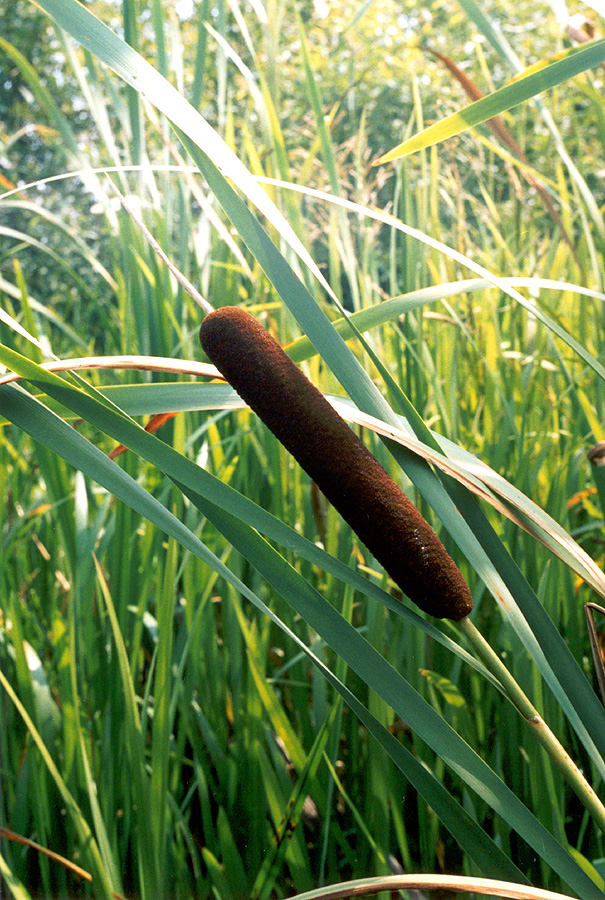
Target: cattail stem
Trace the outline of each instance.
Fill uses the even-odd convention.
[[[460,621],[472,610],[472,598],[464,578],[431,527],[352,430],[275,341],[250,314],[236,307],[224,307],[207,316],[200,327],[200,338],[204,351],[220,372],[295,458],[405,594],[424,611],[434,616]]]
[[[500,684],[506,696],[523,717],[529,727],[586,808],[596,821],[601,830],[605,835],[605,807],[581,771],[540,715],[494,650],[470,620],[466,619],[459,623],[462,631],[484,664]]]

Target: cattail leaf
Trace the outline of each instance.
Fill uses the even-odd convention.
[[[285,218],[231,148],[198,111],[147,61],[77,0],[37,0],[37,4],[84,47],[115,72],[142,97],[146,98],[197,146],[203,147],[220,171],[244,192],[249,199],[276,229],[325,287],[330,289],[307,250]]]
[[[354,671],[430,746],[475,791],[534,847],[536,841],[546,841],[540,847],[540,853],[571,887],[588,900],[594,900],[600,889],[569,856],[567,852],[535,818],[517,797],[445,721],[377,651],[288,563],[255,531],[230,514],[183,488],[184,492],[242,554],[347,664]]]
[[[359,702],[281,620],[178,520],[136,482],[77,432],[27,393],[15,385],[5,385],[0,390],[0,412],[40,443],[52,450],[143,515],[200,559],[207,563],[289,635],[316,664],[376,737],[401,769],[448,825],[463,847],[486,874],[524,881],[517,869],[457,803],[429,771],[410,754]],[[209,505],[201,496],[189,493],[194,502]],[[341,619],[348,629],[357,634],[346,621]],[[300,583],[297,578],[294,588],[296,594]],[[255,532],[251,527],[246,534],[254,536]],[[230,521],[238,523],[237,516],[231,516]],[[263,541],[263,552],[270,546]],[[261,560],[255,559],[255,565],[260,566]],[[372,654],[381,658],[372,647]],[[230,515],[221,509],[223,515]]]
[[[600,39],[580,48],[570,48],[563,57],[524,77],[520,77],[512,83],[473,103],[462,110],[449,116],[402,143],[376,160],[375,165],[391,162],[417,151],[426,148],[478,125],[587,70],[595,67],[605,61],[605,39]]]

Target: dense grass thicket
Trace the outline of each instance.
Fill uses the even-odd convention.
[[[440,4],[208,0],[186,3],[16,0],[0,26],[2,168],[0,182],[0,536],[0,895],[24,898],[128,897],[268,900],[289,897],[336,882],[405,872],[491,878],[592,900],[605,896],[605,713],[600,700],[584,607],[605,597],[605,472],[592,448],[605,438],[605,231],[603,22],[590,6],[563,12],[560,5],[458,2]],[[471,588],[475,609],[460,624],[419,614],[263,424],[209,366],[197,339],[204,314],[223,305],[246,307],[329,397],[437,531]],[[500,106],[446,133],[448,115],[508,85]],[[444,129],[414,153],[377,166],[375,160],[436,122]]]

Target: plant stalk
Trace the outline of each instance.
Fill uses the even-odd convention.
[[[562,773],[571,787],[597,823],[601,830],[605,835],[605,807],[581,771],[543,719],[499,657],[473,623],[467,617],[459,622],[459,626],[484,664],[499,682],[506,696],[522,716],[555,765]]]

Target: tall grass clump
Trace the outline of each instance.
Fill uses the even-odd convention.
[[[0,364],[1,589],[0,594],[0,875],[13,897],[267,898],[294,896],[347,880],[354,891],[420,887],[483,892],[504,880],[511,896],[604,897],[605,712],[597,693],[583,606],[604,597],[602,470],[597,444],[604,440],[603,267],[603,39],[546,13],[535,31],[531,8],[514,10],[513,43],[472,0],[442,11],[402,13],[391,23],[379,3],[331,11],[328,28],[319,5],[201,2],[190,15],[161,3],[98,7],[99,19],[75,0],[39,0],[43,40],[30,60],[13,33],[0,41],[7,80],[32,102],[27,127],[4,135],[7,167],[0,199]],[[364,487],[364,470],[373,472],[410,526],[402,578],[384,555],[391,509]],[[232,365],[223,367],[226,347],[197,340],[224,306],[247,325]],[[293,425],[276,373],[306,385],[301,369],[317,389]],[[447,569],[465,602],[445,609],[442,576]],[[37,154],[54,165],[51,178],[27,185]]]

